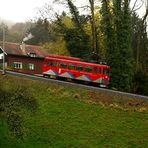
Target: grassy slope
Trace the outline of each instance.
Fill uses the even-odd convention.
[[[61,148],[66,147],[99,148],[109,147],[117,148],[121,147],[138,148],[147,148],[148,146],[147,140],[148,136],[148,120],[147,111],[142,112],[138,112],[133,109],[133,106],[127,106],[120,104],[120,107],[113,107],[114,101],[102,105],[95,100],[94,94],[97,98],[99,94],[78,89],[70,88],[54,85],[48,85],[45,83],[30,81],[26,80],[17,79],[17,84],[21,80],[21,83],[28,86],[28,89],[33,93],[36,98],[38,102],[38,108],[35,113],[31,113],[26,110],[22,111],[24,130],[25,135],[23,141],[15,139],[10,133],[5,122],[0,120],[0,147],[4,148],[13,147],[18,148],[22,147],[26,148],[32,148],[36,147],[39,148],[54,147]],[[15,78],[6,77],[7,81],[6,86],[14,85]],[[116,102],[120,102],[115,98]],[[142,102],[141,108],[143,108],[143,104]],[[144,108],[146,107],[144,103]]]

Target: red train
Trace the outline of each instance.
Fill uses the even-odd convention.
[[[54,76],[58,78],[58,77],[72,79],[87,82],[91,82],[97,84],[102,87],[107,87],[109,83],[110,77],[109,75],[110,67],[106,65],[97,64],[93,63],[84,62],[77,58],[62,56],[52,55],[48,55],[50,56],[46,57],[44,62],[43,69],[43,76],[46,77]]]

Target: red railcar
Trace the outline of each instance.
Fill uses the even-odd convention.
[[[110,77],[109,75],[110,67],[106,65],[97,64],[93,63],[84,62],[77,59],[71,58],[73,57],[66,58],[50,56],[48,56],[47,58],[46,56],[43,66],[43,76],[48,77],[52,76],[68,78],[77,80],[90,82],[97,83],[101,86],[103,87],[107,87],[109,83]]]

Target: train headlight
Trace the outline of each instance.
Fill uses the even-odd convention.
[[[108,79],[108,76],[105,76],[106,79]]]

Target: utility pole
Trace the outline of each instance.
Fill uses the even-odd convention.
[[[3,69],[2,74],[5,74],[5,28],[3,26]]]

